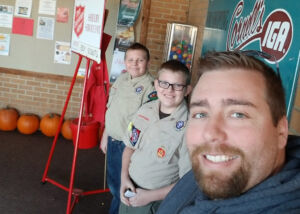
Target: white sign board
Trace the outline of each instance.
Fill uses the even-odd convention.
[[[104,16],[105,10],[105,0],[76,0],[74,8],[73,25],[72,33],[71,50],[95,61],[100,64],[100,58],[101,54],[100,45],[102,39],[103,25]]]

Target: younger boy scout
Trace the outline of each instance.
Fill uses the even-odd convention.
[[[126,213],[130,214],[139,213],[155,213],[160,203],[178,180],[190,169],[190,164],[188,155],[184,140],[184,132],[188,116],[187,104],[184,98],[191,92],[189,69],[179,61],[171,60],[162,64],[158,73],[158,79],[155,80],[155,88],[157,91],[158,100],[144,104],[135,115],[132,121],[129,125],[127,133],[123,141],[126,146],[124,150],[122,162],[121,185],[120,195],[122,204],[120,206],[119,213]],[[133,197],[127,197],[123,194],[129,189],[135,194]]]

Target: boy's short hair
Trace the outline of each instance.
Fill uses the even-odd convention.
[[[126,50],[125,57],[126,59],[126,55],[127,51],[132,50],[141,50],[145,52],[146,53],[147,61],[151,60],[150,59],[150,53],[148,49],[148,48],[143,45],[139,43],[136,42],[134,43]]]
[[[191,80],[190,73],[190,72],[187,66],[180,62],[181,61],[175,60],[170,60],[165,62],[160,66],[160,67],[158,71],[158,77],[163,69],[167,69],[172,71],[175,72],[179,72],[183,73],[186,78],[186,85],[189,85]]]

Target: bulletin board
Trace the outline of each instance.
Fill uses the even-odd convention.
[[[42,73],[69,76],[73,76],[78,59],[78,55],[69,50],[68,47],[71,46],[74,0],[24,0],[20,1],[16,0],[0,0],[0,17],[1,15],[1,5],[13,6],[13,23],[11,28],[0,26],[0,34],[9,35],[10,39],[8,55],[0,55],[0,67]],[[108,28],[103,30],[108,34],[113,35],[115,30],[117,14],[113,11],[114,5],[112,5],[119,2],[114,1],[108,1],[106,6],[110,11],[107,21]],[[19,2],[28,2],[32,1],[32,6],[29,18],[24,16],[28,11],[24,11],[15,5]],[[32,35],[27,35],[23,33],[19,34],[19,30],[26,28],[30,33],[30,25],[28,28],[27,23],[31,23],[33,21]],[[110,45],[106,53],[112,55],[113,49],[112,45]],[[53,26],[53,34],[51,37],[51,27],[45,28],[43,31],[42,26]],[[18,26],[15,28],[16,23],[21,20],[22,27]],[[83,59],[82,68],[85,68],[85,61]],[[107,57],[108,61],[110,65],[110,57]],[[18,8],[18,11],[16,15],[16,8]],[[53,11],[53,6],[55,7],[54,12]],[[22,23],[26,23],[26,26]]]

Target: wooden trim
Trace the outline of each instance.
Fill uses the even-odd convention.
[[[143,1],[142,10],[142,19],[140,36],[140,40],[139,40],[141,44],[146,45],[147,36],[148,30],[148,26],[149,18],[150,14],[151,0],[145,0]]]
[[[33,77],[41,78],[46,79],[56,80],[63,81],[71,81],[73,77],[69,76],[59,75],[54,74],[42,73],[35,72],[23,70],[15,69],[0,67],[0,73],[3,73],[17,75]],[[77,78],[77,81],[82,81],[85,79],[83,78]]]

